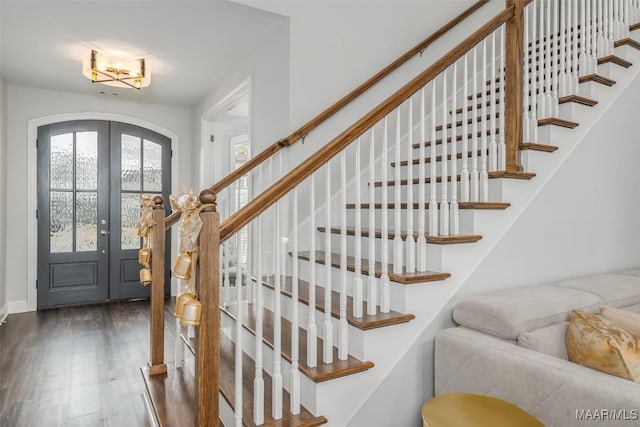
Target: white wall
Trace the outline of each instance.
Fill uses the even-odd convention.
[[[27,164],[28,156],[27,124],[30,120],[51,115],[94,112],[99,113],[115,113],[152,123],[164,128],[178,135],[179,143],[177,153],[179,160],[178,182],[190,186],[191,176],[191,111],[185,108],[129,102],[101,96],[82,95],[9,85],[7,85],[7,158],[11,160],[7,164],[7,198],[11,205],[7,212],[7,237],[11,250],[7,250],[7,261],[6,278],[8,284],[7,291],[7,299],[13,312],[26,309],[28,268],[27,263],[27,230],[29,222],[34,221],[35,212],[27,212],[28,188]]]
[[[6,112],[6,86],[4,81],[0,76],[0,323],[7,313],[7,302],[6,287],[7,283],[6,266],[7,266],[6,259],[6,223],[7,207],[6,202],[7,188],[6,184],[7,170],[6,131],[7,127]]]
[[[194,108],[192,126],[194,162],[192,173],[193,182],[198,186],[204,175],[203,185],[211,185],[229,173],[229,154],[228,147],[220,146],[221,141],[205,148],[204,144],[210,144],[208,133],[203,141],[202,123],[203,115],[208,115],[210,111],[230,93],[249,79],[250,83],[249,105],[250,125],[249,133],[251,138],[252,153],[256,154],[279,139],[286,135],[288,127],[289,103],[289,38],[288,19],[282,16],[282,24],[279,29],[261,44],[256,46],[255,52],[242,60],[240,64],[210,93]],[[209,151],[213,151],[214,164],[209,163]]]
[[[465,296],[506,288],[553,283],[563,279],[640,267],[640,222],[637,217],[640,206],[640,192],[637,185],[640,181],[640,170],[637,166],[637,160],[640,156],[640,124],[637,119],[637,99],[640,94],[640,77],[636,79],[632,84],[594,127],[471,276],[460,291],[422,335],[350,424],[354,426],[373,425],[389,425],[420,426],[420,406],[433,395],[433,337],[437,331],[453,325],[451,318],[452,307]],[[385,405],[390,401],[394,402],[392,413],[384,412]],[[396,399],[399,386],[403,390],[402,399]]]

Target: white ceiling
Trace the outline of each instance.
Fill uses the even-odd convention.
[[[194,106],[221,81],[241,60],[266,44],[276,32],[288,26],[287,18],[224,0],[106,1],[60,1],[0,0],[0,73],[8,84],[13,84],[96,95],[101,89],[110,96],[114,91],[122,98],[146,102],[185,106]],[[103,85],[93,84],[81,74],[82,59],[92,48],[103,52],[113,50],[123,51],[137,57],[145,57],[152,74],[150,86],[139,91],[131,89],[118,89]]]

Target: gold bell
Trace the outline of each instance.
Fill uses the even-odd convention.
[[[150,268],[144,267],[146,268],[141,269],[140,272],[140,283],[145,286],[151,284],[152,280],[152,272]]]
[[[149,263],[151,259],[151,250],[148,248],[143,248],[139,250],[138,258],[139,262],[139,264],[144,265],[150,264]]]
[[[176,299],[176,303],[174,311],[174,316],[179,319],[181,318],[185,305],[196,298],[196,295],[188,291],[184,291],[177,295]]]
[[[183,280],[189,280],[191,272],[191,268],[192,260],[191,253],[185,252],[179,254],[175,262],[173,269],[173,275],[177,278]]]
[[[202,306],[201,302],[196,299],[193,299],[185,304],[183,310],[180,320],[180,325],[199,326],[200,324],[201,312]]]

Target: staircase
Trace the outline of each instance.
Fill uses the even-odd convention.
[[[342,426],[349,421],[504,234],[603,113],[640,72],[640,6],[639,1],[508,0],[506,9],[415,79],[289,173],[273,168],[277,161],[262,163],[266,156],[199,197],[202,203],[215,206],[215,194],[247,172],[250,179],[272,185],[220,224],[213,207],[203,209],[197,278],[203,315],[198,328],[177,325],[176,363],[165,368],[161,346],[152,344],[151,368],[143,368],[150,414],[159,425],[223,425]],[[157,219],[151,248],[164,237],[164,231],[178,216]],[[247,230],[247,263],[239,261],[241,245],[239,230]],[[276,152],[296,141],[291,137],[278,143]],[[218,387],[222,399],[218,413]]]

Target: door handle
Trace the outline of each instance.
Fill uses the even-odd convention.
[[[107,236],[108,233],[109,235],[109,232],[108,231],[103,229],[103,230],[100,231],[100,235],[103,236]]]

